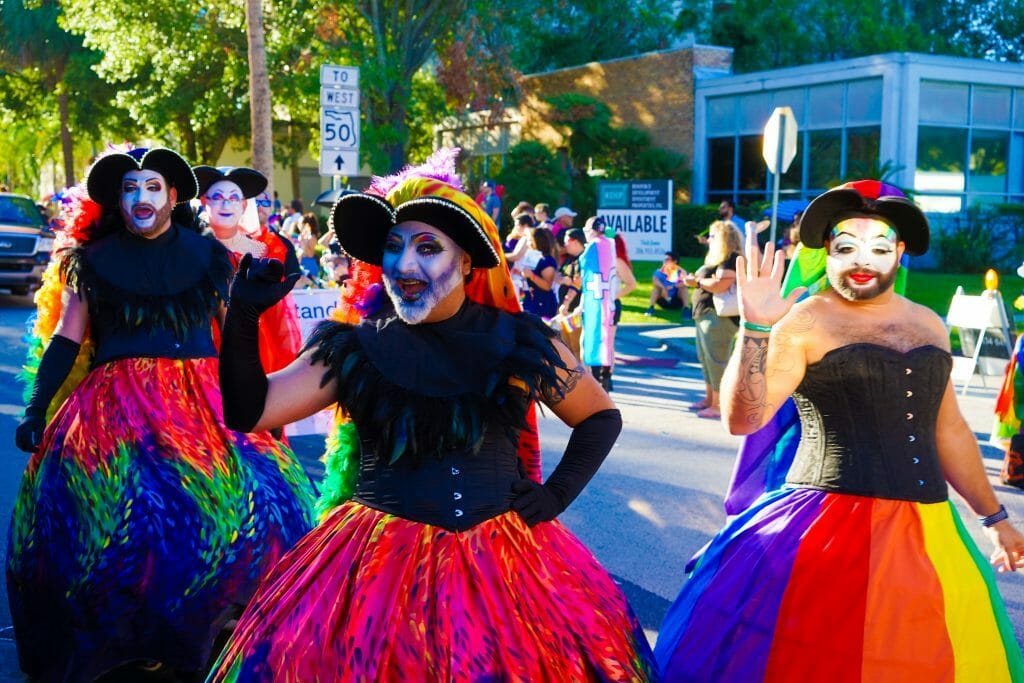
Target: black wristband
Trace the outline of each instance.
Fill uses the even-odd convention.
[[[1004,505],[1000,505],[1000,509],[997,512],[985,517],[979,517],[979,521],[982,526],[986,528],[990,527],[1001,521],[1008,519],[1008,513]]]
[[[53,398],[72,370],[80,349],[79,343],[60,335],[54,335],[43,354],[37,373],[31,397],[25,411],[25,415],[33,415],[44,416]]]
[[[621,430],[622,424],[621,413],[616,409],[608,409],[596,413],[579,423],[573,430],[561,461],[547,480],[544,485],[559,497],[563,511],[575,499],[595,474],[612,448]]]

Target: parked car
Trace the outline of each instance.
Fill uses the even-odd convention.
[[[0,288],[9,289],[14,295],[25,296],[40,286],[43,273],[49,261],[54,242],[54,235],[49,229],[39,209],[30,197],[11,193],[0,193]]]

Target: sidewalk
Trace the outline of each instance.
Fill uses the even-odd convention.
[[[693,363],[697,362],[695,343],[695,327],[670,324],[624,324],[617,327],[615,347],[617,362],[627,366],[636,365],[643,365],[663,367],[674,367],[671,362]]]

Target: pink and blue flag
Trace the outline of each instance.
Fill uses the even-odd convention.
[[[582,282],[582,327],[581,346],[583,363],[588,366],[611,366],[614,362],[614,302],[618,284],[615,269],[615,244],[611,239],[601,236],[588,243],[580,258]]]

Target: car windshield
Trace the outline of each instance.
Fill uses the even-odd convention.
[[[15,196],[0,196],[0,224],[34,227],[43,227],[42,217],[36,205],[28,198]]]

